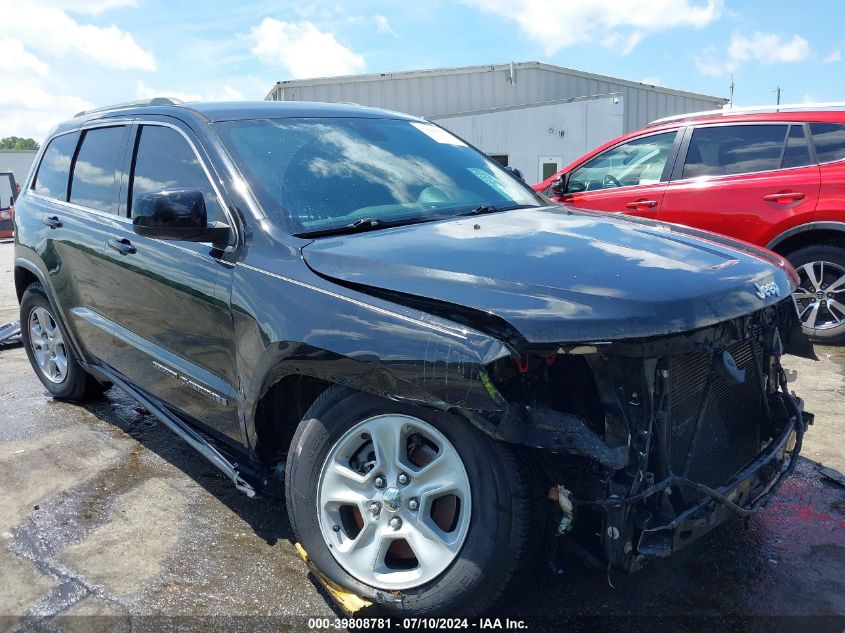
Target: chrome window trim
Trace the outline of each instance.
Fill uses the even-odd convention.
[[[33,198],[62,206],[72,210],[95,215],[108,219],[127,220],[129,218],[122,218],[116,214],[87,207],[73,203],[42,195],[33,191],[29,191],[26,195]]]
[[[836,163],[841,163],[845,162],[845,156],[842,157],[842,158],[831,161],[819,162],[815,163],[820,166],[838,164]]]
[[[768,170],[748,172],[744,172],[733,174],[713,175],[671,180],[670,183],[680,183],[685,184],[691,182],[702,182],[715,179],[728,178],[761,174],[771,174],[777,172],[786,172],[814,167],[819,167],[818,163],[813,162],[809,164],[801,166]]]

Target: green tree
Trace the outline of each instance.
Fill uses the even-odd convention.
[[[0,139],[0,150],[38,150],[40,146],[38,142],[31,138],[25,138],[14,136],[11,136]]]

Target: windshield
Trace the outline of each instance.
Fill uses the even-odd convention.
[[[234,161],[268,216],[293,234],[324,233],[366,220],[372,227],[437,219],[484,207],[485,211],[544,204],[543,199],[490,159],[441,128],[425,122],[393,119],[354,118],[295,118],[220,122],[214,128],[227,147]]]

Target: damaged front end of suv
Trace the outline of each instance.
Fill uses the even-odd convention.
[[[489,366],[483,380],[494,397],[506,408],[495,432],[503,439],[541,449],[537,454],[552,485],[548,495],[557,507],[557,534],[567,536],[592,562],[632,573],[648,559],[665,557],[697,539],[732,515],[748,517],[757,511],[793,471],[807,425],[812,422],[812,414],[803,411],[803,402],[788,391],[786,374],[779,361],[784,349],[781,333],[793,331],[794,310],[789,300],[751,314],[693,332],[644,339],[530,349],[517,359],[501,359]]]
[[[667,557],[734,515],[749,516],[758,510],[794,469],[804,433],[812,418],[799,398],[789,393],[781,358],[788,343],[797,350],[803,339],[790,293],[796,286],[795,272],[775,254],[690,229],[635,219],[623,220],[578,210],[533,210],[488,217],[467,227],[454,225],[408,231],[409,238],[374,234],[307,246],[303,253],[310,267],[338,284],[464,327],[503,345],[493,360],[443,363],[443,390],[438,392],[437,371],[421,368],[427,391],[442,393],[443,407],[500,441],[529,447],[545,478],[543,495],[552,501],[559,541],[598,565],[632,572],[649,559]]]

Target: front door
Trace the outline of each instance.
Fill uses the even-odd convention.
[[[126,206],[125,218],[115,224],[105,243],[106,266],[103,275],[109,282],[110,307],[106,316],[114,323],[115,347],[106,362],[141,388],[174,408],[239,443],[244,442],[237,412],[237,382],[232,343],[232,319],[229,306],[232,264],[226,260],[227,252],[207,244],[152,239],[134,234],[131,223],[132,205],[139,195],[151,190],[170,188],[200,189],[205,195],[208,221],[231,224],[224,210],[222,198],[209,179],[204,162],[190,136],[190,131],[163,124],[150,123],[138,126],[127,160],[130,164],[127,181],[120,194]]]
[[[578,207],[655,218],[661,206],[670,168],[667,164],[673,149],[678,132],[673,130],[632,139],[610,148],[577,167],[570,173],[566,194],[556,200]]]

